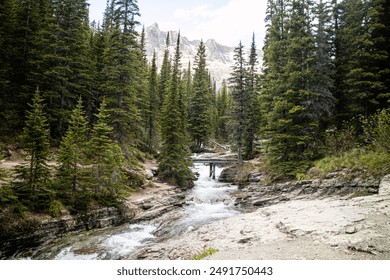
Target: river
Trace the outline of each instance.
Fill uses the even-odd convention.
[[[164,223],[153,221],[135,224],[126,224],[115,228],[96,230],[75,235],[70,235],[62,238],[52,244],[41,249],[34,256],[34,258],[41,259],[74,260],[115,259],[122,259],[144,246],[184,234],[208,223],[237,215],[240,212],[234,207],[230,194],[237,189],[237,186],[228,185],[217,181],[222,168],[216,167],[216,180],[209,177],[209,167],[200,163],[194,165],[193,171],[199,175],[194,187],[186,194],[186,203],[184,207],[174,213],[169,214],[176,217]]]

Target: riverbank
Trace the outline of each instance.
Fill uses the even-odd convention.
[[[179,238],[169,240],[163,243],[146,247],[136,255],[130,255],[129,259],[190,259],[211,248],[219,251],[206,259],[314,259],[390,259],[390,175],[381,180],[377,194],[355,197],[334,195],[323,198],[297,196],[289,201],[280,201],[272,205],[259,208],[253,212],[242,214],[201,227]]]
[[[146,222],[157,218],[181,207],[185,202],[185,193],[178,188],[156,181],[152,173],[157,169],[157,165],[155,161],[145,161],[144,171],[137,174],[143,178],[144,184],[130,195],[120,209],[112,207],[92,210],[82,214],[74,215],[67,213],[58,218],[53,218],[47,215],[36,215],[28,214],[24,221],[10,220],[10,223],[21,222],[21,226],[25,226],[23,233],[0,241],[0,259],[17,258],[39,258],[40,251],[41,249],[54,243],[63,237],[70,235],[77,235],[92,231],[110,228],[114,228],[126,224],[132,224],[142,221]],[[20,162],[16,161],[4,161],[0,163],[4,169],[10,170]]]

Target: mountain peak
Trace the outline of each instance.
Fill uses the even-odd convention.
[[[218,43],[213,39],[208,39],[205,43],[207,59],[207,67],[218,86],[221,85],[223,80],[227,80],[230,75],[233,62],[234,48],[232,47],[224,46]],[[166,48],[166,37],[168,32],[171,36],[170,41],[175,43],[179,32],[175,31],[161,31],[158,24],[154,22],[154,24],[146,28],[146,49],[147,57],[149,61],[152,59],[154,51],[156,51],[157,57],[157,65],[161,67],[164,52]],[[189,62],[194,66],[194,61],[200,41],[201,40],[190,40],[181,32],[181,42],[180,49],[182,53],[182,65],[186,68]],[[173,55],[174,48],[170,48],[171,56]]]
[[[148,27],[147,28],[147,29],[156,30],[160,31],[160,30],[159,26],[157,22],[155,22],[155,23]]]

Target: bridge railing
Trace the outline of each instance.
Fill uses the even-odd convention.
[[[237,160],[233,159],[223,159],[217,158],[219,159],[207,158],[196,158],[192,159],[194,163],[200,163],[209,164],[210,168],[210,173],[209,177],[212,177],[214,180],[215,178],[215,170],[216,165],[221,164],[229,164],[238,162]]]

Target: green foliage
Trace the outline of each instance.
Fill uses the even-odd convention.
[[[190,101],[189,118],[189,131],[193,142],[192,147],[192,151],[199,151],[203,145],[207,143],[211,133],[212,118],[211,117],[211,103],[212,99],[208,73],[206,66],[206,50],[203,41],[201,41],[195,59],[195,72],[193,80],[192,97]]]
[[[244,47],[240,41],[239,46],[235,48],[234,61],[233,71],[229,80],[229,81],[232,86],[232,108],[231,112],[232,116],[232,122],[234,129],[233,137],[238,153],[238,160],[242,162],[243,136],[244,138],[245,128],[244,126],[245,122],[245,108],[247,105],[248,98],[246,89],[245,84],[245,78],[246,74],[244,54]]]
[[[171,79],[168,95],[165,98],[162,119],[162,145],[160,154],[158,159],[159,163],[159,177],[163,180],[184,188],[192,186],[194,176],[190,168],[192,164],[189,151],[188,138],[186,134],[186,123],[184,117],[182,96],[180,84],[180,33],[177,40],[174,64]]]
[[[30,111],[27,112],[26,123],[23,134],[24,144],[24,148],[27,152],[26,159],[27,163],[17,166],[16,170],[16,174],[17,181],[13,182],[17,190],[18,196],[24,201],[28,202],[31,206],[37,210],[41,210],[45,209],[44,203],[45,197],[49,195],[50,191],[50,169],[47,163],[50,152],[49,149],[49,131],[46,117],[43,111],[43,100],[38,89],[37,88],[30,106]]]
[[[61,216],[61,213],[64,208],[64,207],[60,201],[56,200],[51,200],[53,201],[50,201],[49,209],[49,213],[52,217],[57,218]]]
[[[153,54],[152,64],[149,75],[149,90],[148,94],[149,106],[146,118],[146,125],[147,143],[148,149],[150,153],[154,153],[158,146],[160,135],[159,101],[158,90],[158,80],[156,59],[156,53]]]
[[[337,129],[336,127],[332,127],[325,132],[324,143],[324,151],[326,155],[335,155],[335,154],[339,155],[343,153],[352,149],[358,145],[358,141],[357,132],[355,126],[351,123],[344,123],[341,129]]]
[[[87,121],[84,115],[81,97],[72,113],[70,119],[70,125],[66,134],[63,138],[60,144],[58,158],[57,176],[59,180],[58,184],[61,195],[69,196],[74,198],[76,192],[82,190],[85,185],[85,165],[87,160],[86,157],[86,143]]]
[[[193,260],[201,260],[218,252],[219,250],[211,248],[206,249],[203,253],[202,251],[202,253],[197,255],[193,257]]]
[[[106,200],[109,199],[118,200],[122,199],[122,192],[125,186],[126,176],[122,170],[125,160],[119,145],[111,139],[111,136],[113,129],[108,123],[109,114],[106,105],[105,101],[103,101],[100,107],[98,114],[96,115],[97,121],[94,125],[91,132],[92,136],[87,145],[88,149],[88,162],[91,166],[89,169],[89,179],[90,189],[98,196]]]
[[[254,144],[259,127],[260,119],[260,108],[258,95],[259,93],[259,75],[257,72],[257,53],[255,41],[255,36],[253,35],[246,73],[246,79],[245,83],[247,98],[244,114],[245,114],[244,134],[243,138],[244,146],[244,153],[243,155],[244,159],[253,159],[255,155],[255,149]]]
[[[229,136],[228,125],[230,117],[229,112],[231,104],[231,97],[229,93],[227,87],[226,82],[224,79],[222,86],[217,95],[216,101],[217,117],[216,131],[215,135],[217,140],[223,143],[227,143],[229,139]]]
[[[383,109],[372,116],[362,119],[363,127],[365,134],[367,142],[372,145],[375,150],[382,151],[385,153],[390,154],[390,109]]]
[[[263,121],[262,133],[264,138],[269,139],[266,143],[267,147],[267,164],[274,176],[294,176],[298,173],[305,173],[306,169],[310,167],[312,160],[318,158],[321,139],[321,126],[330,112],[334,99],[329,90],[331,85],[330,77],[326,76],[327,66],[331,58],[323,56],[325,35],[323,18],[318,24],[317,29],[318,33],[316,38],[312,31],[312,21],[310,13],[313,3],[308,1],[275,1],[269,0],[267,16],[268,28],[264,51],[264,55],[261,102]]]
[[[345,152],[340,155],[328,156],[320,160],[315,162],[314,168],[319,174],[317,175],[323,176],[331,172],[338,171],[343,169],[347,169],[359,171],[367,175],[380,177],[389,173],[390,171],[390,154],[384,154],[380,152],[362,148],[357,148],[349,151]]]
[[[367,118],[361,117],[360,119],[361,127],[363,127],[365,137],[364,141],[359,141],[358,137],[353,125],[345,125],[344,129],[331,131],[326,138],[327,156],[316,162],[314,168],[321,175],[325,175],[330,172],[345,169],[351,169],[358,170],[363,173],[378,176],[387,175],[390,171],[390,111],[383,109],[372,116]]]

